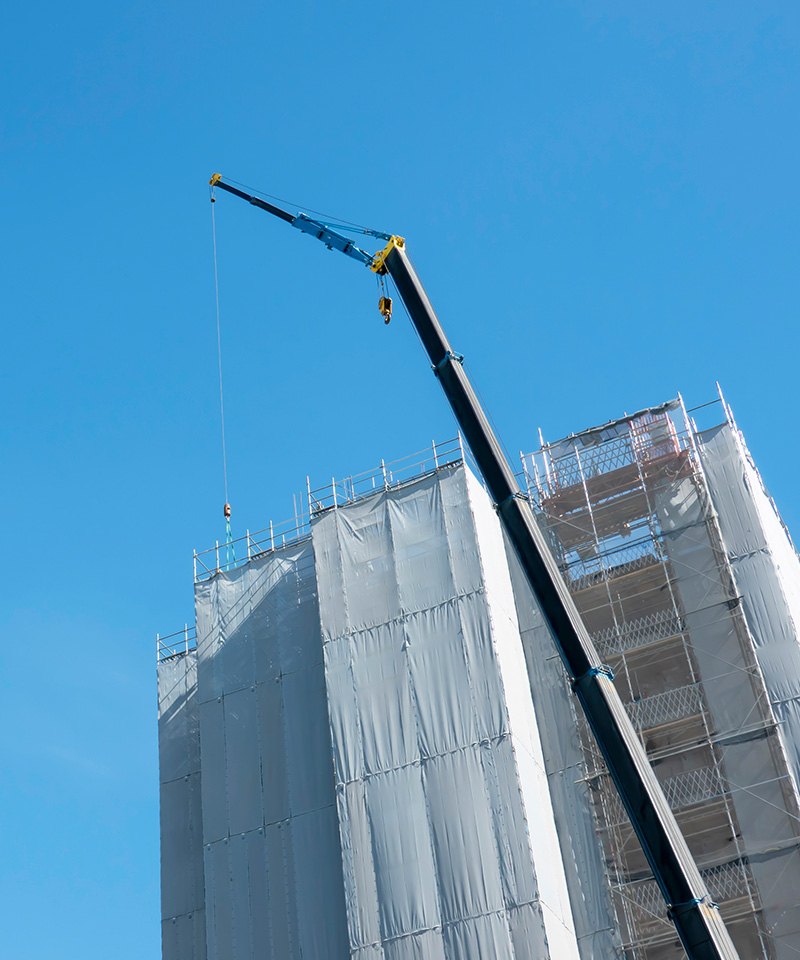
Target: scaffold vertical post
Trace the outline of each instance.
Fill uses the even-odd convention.
[[[307,474],[306,480],[308,504],[309,518],[312,514],[312,500],[310,486],[310,479]]]
[[[716,381],[716,386],[718,394],[723,410],[724,414],[729,425],[735,429],[737,429],[730,406],[727,403],[725,399],[720,385],[718,381]]]
[[[436,470],[439,466],[435,441],[432,441],[432,446],[434,465]]]
[[[698,431],[694,418],[689,417],[682,395],[679,392],[678,399],[683,417],[688,443],[695,469],[703,474],[702,462],[701,462],[695,438]]]
[[[458,440],[460,453],[462,462],[465,462],[465,458],[463,440],[462,434],[460,430],[458,432]]]
[[[185,651],[188,655],[189,646],[188,639],[188,623],[185,623],[184,628]]]
[[[216,570],[216,573],[220,571],[219,545],[218,539],[215,543]]]
[[[332,477],[332,493],[333,505],[335,509],[337,507],[337,503],[336,486],[335,477]]]
[[[381,466],[383,478],[384,488],[385,490],[388,489],[387,475],[386,470],[385,463],[384,459],[381,459]]]
[[[553,491],[553,485],[549,460],[541,428],[538,428],[538,433],[543,462],[545,471],[545,475],[549,490],[552,495]]]
[[[194,581],[198,580],[197,579],[197,555],[196,550],[193,549],[193,567]]]
[[[251,558],[251,546],[249,530],[248,528],[246,531],[246,535],[247,557],[249,561]]]
[[[274,539],[274,535],[273,522],[274,521],[270,520],[270,537],[271,549],[273,552],[275,548]]]

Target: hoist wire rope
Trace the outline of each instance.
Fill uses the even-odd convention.
[[[218,354],[218,366],[221,424],[222,451],[225,499],[225,503],[228,504],[228,489],[224,410],[221,344],[219,295],[217,249],[215,217],[215,206],[213,193],[211,206],[214,272],[216,316],[216,323]],[[229,523],[227,531],[230,537],[230,528]]]

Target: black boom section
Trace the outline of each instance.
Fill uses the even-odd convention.
[[[263,210],[283,220],[288,223],[293,224],[295,216],[256,196],[248,194],[241,190],[224,182],[215,175],[210,182],[211,186],[217,187],[245,200]]]
[[[656,880],[669,907],[670,914],[690,960],[738,960],[738,954],[705,885],[607,671],[603,666],[533,515],[458,357],[454,354],[421,283],[402,246],[395,245],[386,253],[385,266],[406,306],[456,418],[488,486],[505,529],[515,549],[529,583],[554,634],[562,660]]]

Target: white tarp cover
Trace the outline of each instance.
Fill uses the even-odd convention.
[[[196,653],[192,651],[184,656],[174,657],[159,664],[158,669],[161,862],[162,943],[164,960],[206,960],[200,771],[199,721],[196,688]]]
[[[506,547],[527,667],[527,677],[532,692],[561,851],[581,960],[619,960],[623,954],[611,896],[609,872],[596,831],[596,823],[592,810],[591,787],[585,776],[584,756],[576,720],[576,704],[551,631],[532,592],[511,544],[506,539]]]
[[[348,955],[342,867],[331,760],[331,750],[312,547],[309,541],[262,557],[196,586],[198,693],[202,763],[203,842],[208,960],[337,960]]]
[[[698,435],[698,445],[724,543],[773,712],[778,724],[777,729],[791,776],[779,785],[796,799],[800,780],[800,639],[797,632],[800,621],[800,561],[739,433],[727,422]],[[763,796],[761,804],[753,803],[753,814],[762,826],[761,842],[769,852],[761,857],[769,861],[770,886],[763,894],[771,925],[787,957],[800,951],[800,853],[797,849],[797,834],[775,838],[764,833],[764,803],[776,798]]]
[[[800,621],[800,561],[747,453],[731,425],[726,424],[703,433],[698,437],[701,455],[729,560],[742,601],[769,697],[780,723],[780,730],[796,789],[800,781],[800,645],[797,628]]]
[[[723,574],[725,543],[718,547],[710,531],[708,510],[692,478],[682,478],[656,494],[656,506],[676,588],[684,607],[684,617],[700,679],[705,705],[713,721],[712,737],[718,751],[741,835],[735,846],[731,837],[730,859],[743,855],[754,878],[775,957],[780,960],[796,956],[800,946],[800,852],[797,845],[800,834],[791,780],[765,695],[762,677],[754,666],[753,641],[746,620],[739,615],[734,589],[743,589],[739,583],[726,583]],[[716,492],[721,501],[726,495],[722,488],[732,477],[719,482]],[[732,512],[745,511],[745,505],[729,504]],[[769,628],[761,631],[761,643],[768,643]],[[709,465],[716,455],[707,447],[705,456]]]
[[[394,960],[510,960],[577,959],[578,953],[500,527],[483,490],[462,466],[323,514],[312,525],[351,957]]]

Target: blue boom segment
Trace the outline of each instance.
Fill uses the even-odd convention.
[[[330,249],[335,249],[366,265],[371,265],[374,259],[373,255],[366,252],[356,246],[350,238],[336,232],[326,224],[312,219],[299,212],[291,222],[292,226],[315,237],[326,245]]]

